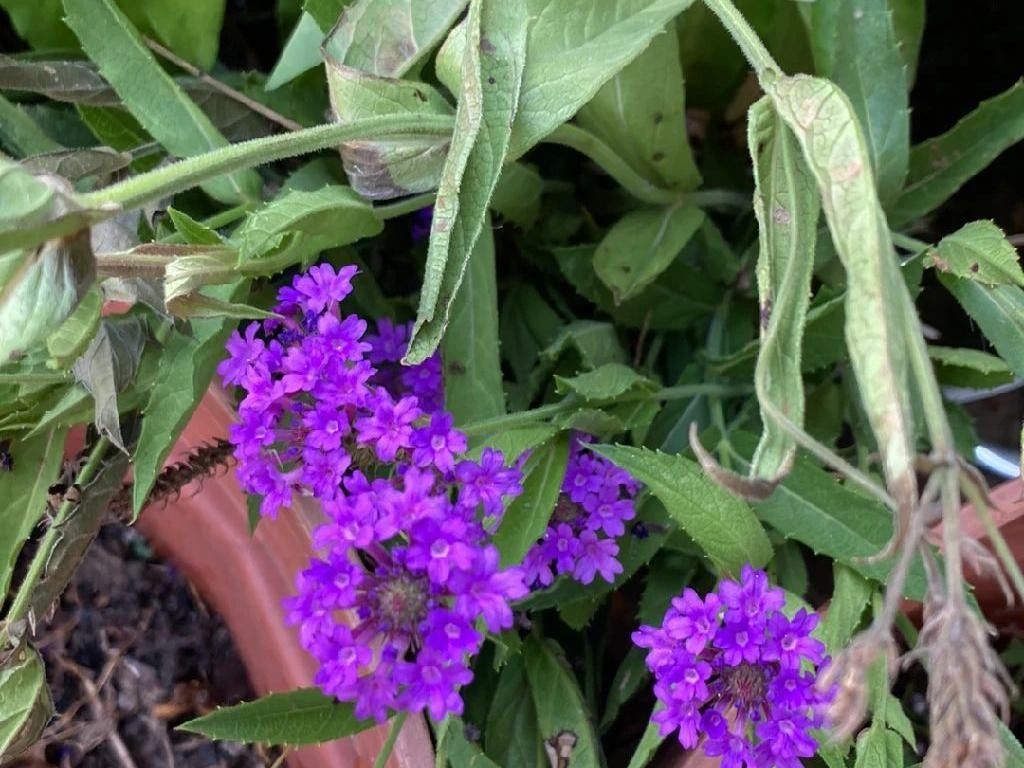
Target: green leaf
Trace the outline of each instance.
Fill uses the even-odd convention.
[[[627,358],[615,328],[609,323],[587,320],[580,320],[569,323],[541,353],[543,357],[553,361],[558,359],[567,349],[575,349],[584,367],[593,369],[608,363],[626,363]]]
[[[238,249],[238,264],[269,256],[283,243],[287,234],[295,232],[315,240],[315,246],[308,243],[302,244],[312,252],[345,245],[382,232],[383,225],[371,206],[347,187],[333,184],[312,192],[291,189],[250,215],[232,236],[231,241]]]
[[[94,480],[81,489],[81,499],[61,526],[60,535],[46,563],[43,576],[32,593],[30,614],[39,617],[45,616],[66,587],[100,528],[107,519],[108,505],[112,496],[121,489],[129,458],[123,453],[117,453],[108,458]]]
[[[522,0],[483,4],[475,0],[471,4],[466,26],[471,44],[466,48],[462,64],[463,73],[454,133],[439,184],[434,210],[424,278],[417,315],[404,363],[419,363],[433,353],[446,329],[452,305],[462,283],[469,259],[484,224],[489,204],[504,163],[521,83],[525,52],[527,19]]]
[[[910,153],[909,172],[905,189],[888,212],[890,226],[898,227],[935,209],[953,195],[961,186],[987,166],[1006,149],[1024,138],[1024,82],[1018,82],[1006,91],[982,103],[946,133],[915,146]]]
[[[222,245],[225,241],[216,231],[193,219],[186,214],[172,207],[168,207],[167,212],[176,230],[184,239],[186,243],[197,245]]]
[[[451,131],[442,131],[435,134],[389,137],[347,142],[342,145],[341,154],[350,183],[357,192],[370,199],[386,199],[434,189],[438,183],[451,139]],[[337,121],[343,123],[383,115],[415,115],[447,116],[452,114],[451,106],[435,89],[423,83],[375,76],[339,64],[329,57],[325,63],[332,108]]]
[[[660,729],[658,724],[651,720],[645,729],[638,745],[631,758],[627,768],[645,768],[652,758],[666,737],[660,736]],[[664,705],[657,703],[652,715]]]
[[[23,645],[0,670],[0,762],[6,763],[34,744],[53,715],[53,704],[46,682],[44,665],[37,651]]]
[[[98,72],[95,66],[90,61],[21,59],[0,54],[0,89],[36,93],[54,100],[94,106],[119,106],[121,102],[116,93]]]
[[[847,278],[845,334],[851,362],[866,415],[881,452],[887,485],[899,509],[907,513],[917,505],[913,417],[910,402],[908,344],[923,344],[918,329],[903,322],[915,312],[900,271],[886,221],[875,187],[869,150],[850,101],[835,84],[819,78],[796,76],[779,78],[765,87],[781,116],[797,138],[809,166],[816,179],[832,238]]]
[[[86,349],[99,327],[103,296],[99,286],[95,286],[85,294],[75,311],[45,340],[50,359],[48,365],[58,368],[68,368]]]
[[[466,736],[466,724],[459,718],[449,714],[442,723],[438,731],[437,761],[435,765],[439,768],[449,764],[453,768],[509,768],[497,764],[487,756],[478,744],[470,741]]]
[[[484,745],[486,753],[499,765],[508,768],[548,768],[538,727],[537,716],[522,656],[517,655],[510,658],[502,671],[495,689],[484,732]]]
[[[892,25],[895,35],[899,52],[907,69],[907,81],[908,89],[913,83],[916,76],[919,55],[925,22],[925,0],[887,0],[892,14]]]
[[[576,114],[576,121],[610,147],[638,173],[651,183],[663,188],[687,192],[697,188],[701,181],[688,140],[685,111],[684,86],[677,35],[667,32],[655,36],[646,50],[603,85],[589,102]]]
[[[503,218],[525,229],[531,228],[540,215],[541,197],[544,185],[543,179],[533,166],[516,162],[507,164],[503,168],[490,202],[491,208]]]
[[[927,259],[940,271],[988,285],[1015,285],[1024,286],[1024,272],[1021,268],[1016,248],[1009,242],[1001,229],[990,220],[982,220],[968,223],[955,232],[941,239],[936,249],[927,251]]]
[[[999,732],[1002,743],[1007,755],[1007,761],[1006,768],[1019,768],[1024,765],[1024,748],[1019,740],[1002,721],[997,721],[996,725]]]
[[[352,3],[352,0],[302,0],[302,10],[313,17],[321,29],[329,30],[337,23],[344,8]]]
[[[876,723],[857,739],[855,768],[903,768],[903,753],[899,735],[880,724]]]
[[[505,459],[506,464],[510,465],[516,461],[523,452],[537,447],[545,443],[558,433],[558,428],[550,424],[537,423],[536,425],[510,430],[506,429],[490,435],[478,441],[471,438],[471,444],[478,444],[469,454],[471,458],[478,459],[485,447],[490,447],[501,452]]]
[[[147,131],[174,156],[188,157],[226,146],[227,141],[209,120],[160,66],[142,42],[136,29],[111,0],[65,0],[66,21],[81,41],[83,48],[124,102],[125,106]],[[220,177],[202,186],[210,195],[223,203],[235,203],[260,198],[261,182],[256,172],[250,170]]]
[[[952,294],[971,317],[980,327],[986,337],[1017,376],[1024,376],[1024,290],[1015,285],[1003,285],[995,287],[987,287],[975,281],[956,277],[946,274],[939,274],[939,281]]]
[[[610,0],[596,4],[582,0],[526,0],[526,15],[533,20],[529,29],[522,89],[512,135],[510,154],[514,158],[520,156],[571,117],[597,94],[598,90],[614,75],[641,54],[671,19],[692,4],[693,0]]]
[[[302,74],[320,65],[324,61],[321,47],[325,34],[322,27],[310,13],[303,12],[289,37],[279,58],[265,84],[265,91],[272,91],[290,82]]]
[[[6,148],[21,156],[31,155],[58,150],[62,146],[49,137],[20,105],[15,104],[0,95],[0,135]]]
[[[577,768],[595,768],[602,764],[599,742],[578,685],[558,647],[551,641],[543,641],[531,635],[524,645],[524,661],[536,712],[540,737],[552,748],[558,749],[559,743],[570,746],[569,764]]]
[[[452,307],[449,331],[443,338],[442,351],[446,408],[453,415],[456,426],[505,414],[505,406],[499,350],[497,295],[493,235],[486,227],[471,253],[465,279]]]
[[[51,429],[33,437],[13,442],[9,447],[14,460],[12,471],[0,471],[0,497],[5,500],[0,509],[0,529],[5,533],[0,539],[0,595],[6,595],[19,552],[46,509],[48,488],[56,481],[61,465],[66,432],[61,429]]]
[[[385,77],[400,77],[419,63],[444,36],[467,5],[467,0],[358,0],[344,9],[340,19],[324,43],[324,55],[340,64],[374,75]]]
[[[95,425],[100,434],[107,438],[122,451],[127,451],[121,433],[117,395],[129,385],[135,377],[146,339],[145,322],[136,315],[118,318],[110,318],[103,321],[85,351],[71,368],[75,378],[92,396],[95,403]]]
[[[772,550],[763,528],[747,505],[710,480],[696,463],[685,458],[647,449],[618,445],[594,445],[593,450],[628,472],[647,487],[664,505],[673,521],[695,541],[723,574],[738,574],[744,564],[762,567],[771,558]]]
[[[133,458],[134,479],[133,488],[133,509],[135,517],[140,513],[166,458],[212,381],[216,366],[224,355],[224,345],[235,323],[227,319],[193,320],[191,337],[173,331],[166,341],[160,359],[160,368],[146,406],[138,441]],[[241,291],[230,286],[222,295],[228,298],[227,290],[237,296]]]
[[[158,38],[169,48],[202,70],[210,70],[216,61],[226,0],[205,0],[198,4],[191,0],[162,0],[158,2],[143,2],[139,7]]]
[[[573,392],[587,400],[610,400],[624,394],[640,384],[653,388],[650,381],[630,367],[619,363],[607,363],[591,371],[572,377],[555,376],[559,393]]]
[[[503,516],[501,524],[494,537],[494,542],[501,554],[501,560],[504,565],[520,563],[529,549],[543,534],[556,507],[565,473],[569,449],[569,435],[562,433],[533,454],[527,464],[522,494],[510,503]]]
[[[803,427],[805,405],[800,352],[803,344],[814,259],[819,203],[814,181],[792,132],[782,123],[768,99],[764,98],[753,105],[748,115],[748,145],[754,165],[755,192],[754,207],[759,229],[759,249],[757,269],[761,337],[755,375],[764,429],[751,469],[751,477],[772,481],[785,471],[795,452],[794,439],[780,427],[772,412],[777,410],[798,427]]]
[[[614,301],[618,304],[635,296],[664,272],[704,222],[704,213],[698,208],[677,203],[662,209],[643,209],[626,214],[609,231],[599,245],[594,255],[594,268],[597,275],[610,290]]]
[[[819,636],[830,654],[834,654],[846,646],[861,622],[865,609],[870,602],[875,590],[870,582],[851,568],[841,563],[833,563],[834,585],[833,595],[826,614],[820,625]]]
[[[76,43],[75,38],[62,21],[62,10],[60,0],[0,0],[0,6],[9,14],[12,23],[19,36],[28,41],[32,47],[37,49],[74,47]]]
[[[885,583],[891,567],[891,562],[869,564],[862,559],[878,552],[889,538],[892,531],[892,514],[886,507],[840,483],[833,476],[799,453],[792,470],[768,499],[757,504],[756,510],[759,518],[787,538],[802,542],[818,554],[827,556],[878,582]],[[911,568],[905,587],[905,595],[919,600],[925,593],[925,578],[922,564],[917,559]],[[754,449],[754,440],[748,435],[733,433],[729,438],[739,453],[736,457],[740,463],[747,464]]]
[[[299,746],[317,744],[353,735],[375,725],[373,720],[356,720],[351,703],[340,703],[315,688],[303,688],[291,692],[270,694],[259,699],[230,707],[222,707],[209,714],[189,721],[179,726],[178,730],[199,734],[211,739]]]
[[[838,32],[834,66],[829,75],[846,93],[866,134],[880,199],[885,205],[901,193],[907,173],[909,150],[909,115],[908,92],[905,65],[897,44],[887,0],[838,0],[835,22]]]
[[[985,389],[999,386],[1011,382],[1014,377],[1012,371],[1003,360],[995,356],[976,349],[956,348],[929,345],[928,353],[934,364],[937,378],[943,385],[979,389]]]

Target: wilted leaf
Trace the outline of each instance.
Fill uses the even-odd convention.
[[[67,22],[79,38],[85,51],[121,98],[125,106],[150,134],[172,154],[181,157],[195,155],[227,145],[227,141],[209,120],[160,66],[141,40],[137,31],[111,0],[65,0]],[[255,171],[248,170],[222,176],[203,185],[207,192],[222,202],[233,203],[260,198],[261,181]]]
[[[314,688],[305,688],[289,692],[270,694],[259,699],[230,707],[224,707],[178,726],[179,730],[200,734],[210,739],[281,745],[303,745],[318,744],[358,733],[374,725],[374,721],[360,721],[354,717],[352,703],[341,703]]]
[[[909,172],[905,189],[888,211],[890,226],[898,227],[935,209],[949,198],[967,181],[987,166],[1006,149],[1024,138],[1024,83],[1019,82],[1001,94],[984,102],[946,133],[915,146],[910,153]]]
[[[0,670],[0,762],[6,763],[10,759],[15,757],[34,744],[53,715],[53,703],[47,686],[43,662],[35,650],[23,645]]]
[[[72,371],[77,381],[87,389],[95,401],[95,423],[98,431],[123,451],[127,450],[122,439],[117,396],[134,378],[146,339],[145,323],[142,319],[133,316],[105,320],[82,355],[73,365]]]
[[[633,297],[660,277],[702,225],[705,218],[704,213],[698,208],[677,203],[661,209],[646,208],[626,214],[612,227],[598,246],[594,256],[594,270],[603,283],[611,290],[613,299],[617,305]]]
[[[0,471],[0,498],[5,499],[0,509],[0,529],[5,533],[0,539],[0,594],[7,594],[17,556],[29,535],[46,510],[47,490],[56,481],[61,465],[66,431],[58,429],[50,429],[34,437],[13,441],[8,447],[15,463],[10,471]]]
[[[969,222],[955,232],[941,239],[936,250],[927,251],[927,259],[940,271],[988,285],[1014,284],[1024,287],[1024,272],[1021,268],[1017,251],[1008,241],[1003,231],[990,220]]]
[[[633,61],[612,77],[577,114],[575,121],[610,147],[644,178],[659,187],[685,192],[697,188],[700,183],[700,175],[695,165],[688,139],[686,123],[683,78],[676,35],[669,31],[655,36],[650,45]]]
[[[363,196],[372,199],[384,199],[430,190],[437,186],[451,138],[450,132],[440,132],[435,135],[401,136],[346,142],[341,149],[342,159],[352,187]],[[373,116],[392,115],[452,115],[452,108],[438,92],[426,84],[375,76],[339,64],[329,57],[325,63],[332,108],[336,119],[343,123]]]
[[[71,181],[77,181],[91,177],[105,179],[111,174],[128,166],[132,160],[130,155],[105,148],[93,148],[62,150],[32,155],[21,161],[22,166],[32,174],[49,173],[59,175]]]
[[[754,209],[759,226],[759,250],[757,268],[761,342],[755,373],[764,429],[751,471],[752,477],[772,481],[778,478],[792,460],[795,447],[792,437],[778,425],[767,404],[799,427],[803,427],[804,403],[801,355],[813,267],[819,203],[814,181],[792,133],[780,119],[766,97],[751,108],[748,118],[748,145],[753,162],[755,185]]]
[[[119,106],[121,101],[117,94],[99,73],[95,65],[88,61],[16,59],[5,55],[0,55],[0,90],[22,91],[43,95],[53,100],[93,106]]]
[[[417,314],[404,363],[420,363],[433,353],[446,329],[452,304],[460,288],[470,255],[483,227],[490,200],[504,164],[521,84],[525,52],[527,19],[522,0],[508,0],[499,4],[485,3],[471,2],[467,25],[470,44],[466,47],[462,67],[462,80],[452,141],[440,180],[434,208],[424,277]]]

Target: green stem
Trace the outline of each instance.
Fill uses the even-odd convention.
[[[396,202],[378,206],[374,206],[374,211],[381,220],[388,220],[412,213],[433,204],[436,196],[434,193],[427,193],[418,195]]]
[[[520,427],[570,411],[583,405],[587,401],[574,395],[570,395],[562,400],[527,410],[470,423],[459,429],[467,435],[486,435]],[[753,388],[748,385],[731,386],[712,383],[680,385],[664,388],[654,393],[640,392],[626,395],[615,400],[614,404],[651,400],[667,401],[702,396],[733,397],[751,394]]]
[[[374,768],[384,768],[392,752],[400,732],[407,718],[408,713],[404,711],[400,711],[394,717],[387,738],[376,758],[374,762]]]
[[[66,372],[28,372],[23,374],[11,373],[0,373],[0,384],[14,383],[15,384],[34,384],[59,383],[70,379],[70,373]]]
[[[135,208],[163,197],[183,191],[215,177],[286,158],[330,148],[351,140],[372,138],[384,135],[435,135],[451,132],[453,125],[452,118],[445,116],[431,116],[419,114],[378,116],[345,123],[331,123],[284,134],[245,141],[182,160],[79,197],[87,208],[111,207],[110,216],[116,215],[118,209]]]
[[[621,186],[631,195],[644,202],[659,205],[674,203],[680,200],[681,194],[652,184],[638,173],[610,147],[595,136],[571,124],[563,124],[546,137],[544,141],[573,149],[588,157],[600,166]]]
[[[27,572],[19,587],[0,631],[0,649],[5,648],[10,638],[10,627],[26,617],[36,587],[55,546],[63,535],[63,525],[77,504],[69,500],[65,500],[57,511],[29,565]],[[82,487],[87,486],[102,467],[103,459],[110,444],[106,438],[100,438],[89,454],[86,463],[76,477],[76,483]]]
[[[705,0],[706,6],[717,16],[755,71],[759,80],[763,83],[766,75],[773,77],[781,74],[782,70],[775,61],[754,30],[730,0]]]
[[[918,253],[929,249],[933,246],[931,244],[916,238],[896,232],[891,232],[890,235],[893,244],[897,247],[910,252]]]

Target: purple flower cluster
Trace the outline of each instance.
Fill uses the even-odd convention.
[[[817,667],[828,662],[823,644],[811,636],[819,617],[800,608],[792,619],[783,614],[784,592],[768,586],[766,573],[745,565],[739,583],[727,579],[703,599],[689,588],[672,601],[661,627],[642,626],[633,636],[634,644],[649,649],[646,661],[655,678],[655,693],[662,707],[653,717],[663,736],[677,729],[681,745],[694,749],[702,739],[705,754],[722,758],[722,768],[801,768],[800,758],[814,755],[817,747],[810,731],[823,726],[823,711],[828,699],[815,689]]]
[[[499,451],[485,450],[478,461],[465,459],[466,437],[452,427],[452,417],[440,408],[440,369],[432,364],[398,370],[396,364],[409,329],[380,320],[376,335],[365,337],[366,323],[355,315],[342,316],[338,305],[350,292],[355,269],[319,265],[280,291],[276,318],[252,324],[228,342],[229,357],[218,369],[224,380],[246,391],[231,438],[235,445],[240,481],[246,490],[263,496],[262,514],[273,515],[297,492],[317,498],[328,520],[314,532],[314,546],[322,553],[298,579],[298,594],[287,603],[289,622],[299,625],[302,644],[320,662],[316,683],[327,693],[356,704],[356,715],[384,720],[392,710],[428,711],[436,718],[463,711],[459,688],[472,679],[468,660],[483,644],[482,626],[494,633],[512,626],[511,602],[527,593],[521,568],[500,569],[498,553],[481,521],[499,519],[508,499],[522,492],[520,470],[507,467]]]
[[[552,583],[556,575],[567,574],[583,584],[590,584],[598,573],[605,581],[612,582],[623,569],[617,558],[619,548],[615,538],[624,534],[626,522],[635,516],[634,498],[639,489],[637,482],[626,472],[605,459],[585,449],[589,436],[577,433],[573,438],[565,476],[552,519],[541,540],[530,549],[524,561],[528,584],[546,586]]]

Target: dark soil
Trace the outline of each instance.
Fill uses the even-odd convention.
[[[155,559],[145,540],[131,528],[109,524],[93,544],[51,619],[39,631],[38,646],[45,660],[57,714],[38,745],[14,764],[20,768],[253,768],[270,765],[276,756],[261,749],[228,742],[215,742],[174,730],[176,725],[221,706],[253,698],[247,676],[222,619],[208,611],[179,572]]]

